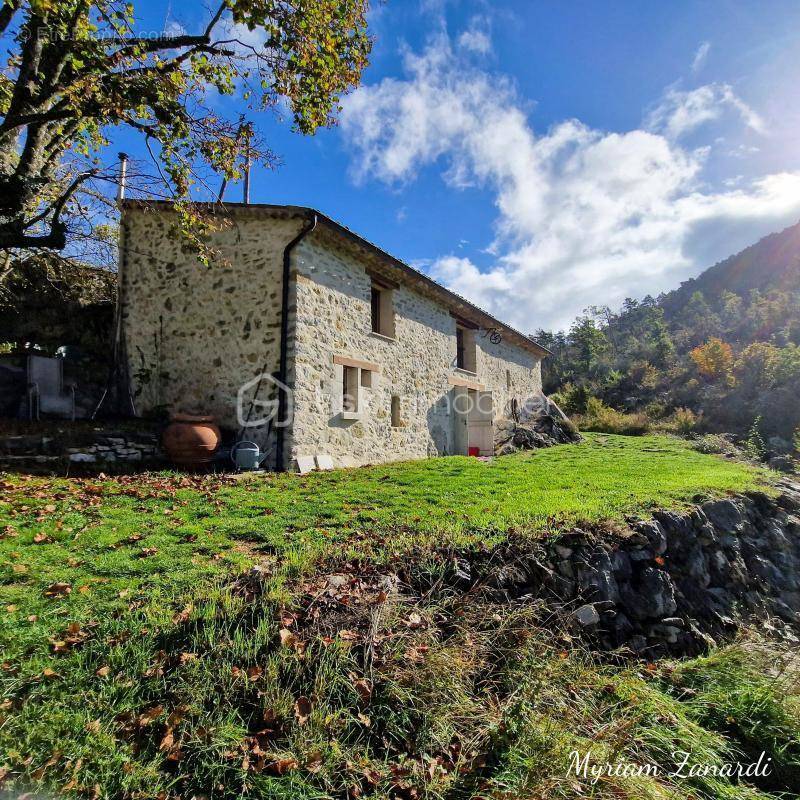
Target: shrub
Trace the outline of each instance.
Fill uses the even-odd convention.
[[[796,452],[800,453],[800,426],[794,431],[793,440],[793,445]]]
[[[588,398],[585,414],[580,416],[577,421],[580,428],[599,432],[626,435],[641,435],[648,432],[650,428],[650,421],[645,414],[639,413],[624,414],[606,405],[598,398]]]
[[[758,415],[754,420],[744,444],[745,451],[750,458],[758,460],[763,458],[767,449],[761,432],[762,416]]]
[[[697,428],[700,422],[702,415],[697,414],[688,408],[677,408],[663,425],[663,429],[685,436],[694,432]]]
[[[706,434],[697,438],[694,443],[694,447],[701,453],[737,457],[742,455],[740,451],[730,439],[723,435],[713,434]]]
[[[568,415],[582,414],[586,412],[587,403],[590,397],[589,393],[585,386],[577,385],[570,383],[565,383],[559,391],[552,394],[552,398],[563,411]]]

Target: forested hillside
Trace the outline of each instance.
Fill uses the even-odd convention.
[[[605,307],[591,307],[565,332],[537,331],[535,338],[554,353],[545,363],[545,392],[555,393],[570,413],[579,414],[604,412],[598,401],[616,410],[639,413],[643,427],[650,421],[668,421],[685,430],[729,431],[763,438],[778,437],[790,444],[800,425],[800,224],[768,237],[659,298],[627,299],[618,312]]]

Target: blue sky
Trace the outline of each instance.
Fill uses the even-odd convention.
[[[276,171],[254,170],[251,200],[315,206],[521,329],[565,326],[589,304],[618,305],[624,297],[664,291],[764,235],[800,220],[800,105],[798,101],[800,2],[761,2],[483,2],[432,0],[388,0],[370,13],[376,47],[361,88],[345,99],[340,126],[308,138],[292,133],[287,124],[264,114],[256,122],[283,163]],[[142,26],[196,28],[200,12],[196,5],[139,4]],[[142,145],[129,135],[116,137],[113,146],[144,157]],[[227,199],[240,199],[240,187],[230,186]]]

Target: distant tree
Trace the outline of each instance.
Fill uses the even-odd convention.
[[[708,342],[695,348],[690,352],[690,356],[700,374],[707,379],[717,382],[730,382],[732,378],[732,372],[734,357],[732,346],[716,337],[712,337]]]
[[[610,344],[604,332],[598,328],[595,320],[587,316],[582,316],[577,319],[570,330],[570,342],[575,354],[576,360],[587,376],[597,376],[603,369],[602,359],[609,350]]]
[[[368,0],[318,0],[292,3],[281,0],[223,0],[214,4],[198,30],[149,36],[137,34],[133,3],[114,0],[7,0],[0,4],[0,34],[7,38],[8,68],[0,77],[0,248],[64,248],[68,239],[68,213],[80,216],[82,202],[76,200],[78,191],[93,180],[111,179],[96,157],[111,128],[124,126],[142,134],[156,164],[154,195],[175,197],[187,233],[199,220],[187,203],[192,185],[202,178],[197,170],[205,167],[230,179],[238,176],[245,157],[270,161],[270,151],[241,118],[224,116],[211,95],[238,95],[250,110],[273,108],[285,98],[296,128],[306,134],[334,121],[340,96],[358,83],[372,45],[365,25]]]

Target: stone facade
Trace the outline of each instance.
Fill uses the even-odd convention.
[[[541,350],[500,323],[493,329],[454,315],[455,309],[473,308],[438,287],[413,282],[384,255],[353,235],[345,236],[332,225],[320,224],[293,250],[290,291],[287,383],[292,391],[293,422],[286,432],[286,467],[292,467],[299,456],[329,455],[337,467],[466,452],[464,436],[458,437],[457,425],[466,423],[453,401],[468,392],[491,393],[491,418],[508,416],[513,399],[520,408],[541,396]],[[288,209],[237,208],[231,225],[213,236],[221,256],[213,266],[205,268],[183,250],[171,230],[169,210],[127,205],[123,218],[123,321],[132,385],[139,414],[160,408],[214,414],[223,427],[237,429],[237,391],[262,373],[277,373],[279,360],[283,249],[301,229],[306,219]],[[392,337],[372,332],[371,292],[377,269],[382,288],[391,287]],[[469,325],[468,336],[474,343],[475,370],[468,372],[455,368],[457,325]],[[244,437],[271,448],[275,436],[264,427],[248,429]],[[354,409],[348,408],[344,390],[346,380],[356,381]]]

